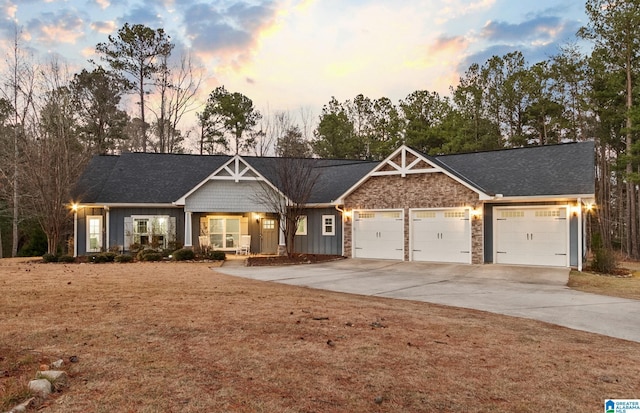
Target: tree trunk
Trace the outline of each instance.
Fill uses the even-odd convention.
[[[17,257],[19,234],[18,230],[19,218],[19,203],[18,180],[19,173],[18,162],[19,154],[17,125],[16,123],[14,134],[14,163],[13,186],[13,196],[12,203],[13,211],[12,224],[12,246],[11,257]]]
[[[638,230],[636,196],[635,183],[630,179],[633,172],[633,166],[630,159],[626,166],[627,184],[626,182],[627,196],[627,216],[626,214],[628,231],[627,238],[627,247],[630,257],[636,259],[640,257],[640,253],[638,247]],[[627,92],[626,101],[627,110],[626,119],[626,156],[631,157],[633,146],[633,141],[631,111],[633,104],[632,64],[630,54],[627,52],[626,65],[626,94]]]

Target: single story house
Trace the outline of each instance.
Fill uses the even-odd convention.
[[[415,261],[511,264],[581,267],[585,253],[585,216],[594,204],[595,192],[594,142],[572,143],[430,157],[403,145],[383,161],[307,159],[303,160],[317,175],[318,179],[298,226],[295,243],[297,252],[342,255],[349,257]],[[204,246],[235,252],[242,236],[250,235],[251,253],[276,254],[284,243],[278,214],[258,195],[268,189],[286,198],[286,191],[276,173],[284,158],[241,156],[125,153],[120,155],[100,155],[93,158],[74,190],[75,254],[82,255],[115,247],[128,251],[133,243],[167,247],[173,242],[187,247]]]

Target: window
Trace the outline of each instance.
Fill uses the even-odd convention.
[[[169,216],[133,216],[133,242],[143,246],[149,246],[153,248],[168,248],[169,228]]]
[[[263,229],[266,230],[275,230],[276,222],[276,220],[274,219],[264,219],[262,220],[263,224]]]
[[[215,249],[235,249],[239,245],[240,237],[240,217],[209,217],[209,229],[210,245]]]
[[[306,215],[302,215],[298,217],[296,235],[307,235],[307,217]]]
[[[100,252],[102,248],[102,216],[87,216],[87,225],[86,252]]]
[[[322,235],[325,236],[331,236],[335,235],[335,216],[333,215],[323,215],[322,218]]]

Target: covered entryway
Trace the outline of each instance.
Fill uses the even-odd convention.
[[[495,209],[493,226],[494,232],[494,262],[501,264],[540,265],[549,266],[568,266],[568,239],[569,225],[566,206],[546,206],[544,207],[507,207]]]
[[[382,210],[370,211],[354,211],[353,218],[353,258],[372,258],[385,259],[404,260],[404,214],[402,210]]]
[[[471,263],[471,225],[469,209],[463,208],[454,209],[411,210],[411,260],[416,261],[462,263]]]

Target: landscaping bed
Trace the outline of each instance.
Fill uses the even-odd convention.
[[[246,263],[247,266],[261,266],[284,265],[307,264],[324,262],[340,260],[346,258],[340,255],[312,254],[294,254],[291,256],[252,256],[247,258]]]

